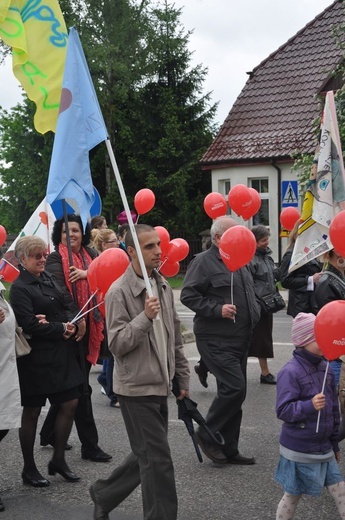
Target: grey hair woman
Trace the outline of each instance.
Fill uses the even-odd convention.
[[[46,487],[50,482],[40,474],[34,459],[34,446],[39,415],[48,398],[51,403],[59,404],[59,412],[55,427],[53,459],[48,464],[48,475],[61,474],[66,481],[75,482],[80,478],[70,470],[65,459],[65,447],[72,425],[79,394],[78,387],[82,380],[82,375],[74,354],[75,342],[73,338],[77,331],[77,325],[71,323],[73,316],[62,292],[53,279],[45,270],[47,251],[47,244],[37,236],[26,236],[19,239],[15,247],[15,256],[19,263],[20,274],[11,286],[10,299],[17,321],[28,338],[32,350],[29,354],[18,359],[18,369],[21,398],[21,403],[23,407],[21,427],[19,431],[19,435],[24,464],[22,475],[23,483],[36,487]]]

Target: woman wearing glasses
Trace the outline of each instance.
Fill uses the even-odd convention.
[[[103,229],[97,229],[95,228],[91,230],[91,234],[92,242],[93,246],[99,254],[108,249],[112,248],[119,247],[120,243],[118,238],[117,238],[116,234],[113,230],[109,228]]]
[[[103,355],[103,368],[101,373],[97,379],[102,388],[102,392],[106,394],[110,400],[110,406],[114,408],[121,408],[116,395],[113,390],[114,357],[109,350],[106,342],[105,351]],[[109,228],[105,229],[97,229],[95,228],[91,230],[92,243],[98,254],[100,254],[107,249],[120,247],[120,242],[115,232]]]
[[[32,348],[31,353],[17,359],[21,397],[21,403],[23,407],[21,427],[19,431],[19,436],[24,462],[22,475],[23,483],[37,487],[46,487],[50,482],[38,471],[34,458],[34,447],[38,418],[47,398],[52,403],[58,406],[58,414],[54,429],[55,439],[53,456],[48,465],[48,475],[61,474],[67,481],[74,482],[80,478],[70,470],[65,459],[65,446],[72,427],[74,415],[77,406],[79,393],[78,386],[82,381],[82,375],[74,354],[75,337],[78,332],[78,325],[70,323],[74,316],[60,288],[45,270],[47,254],[47,245],[42,239],[32,236],[26,236],[19,239],[15,248],[15,255],[19,264],[20,274],[11,286],[10,301],[18,323],[23,329]]]

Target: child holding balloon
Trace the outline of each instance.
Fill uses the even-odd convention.
[[[314,328],[316,316],[310,313],[300,313],[293,319],[292,330],[292,340],[295,347],[292,359],[282,368],[277,377],[277,402],[276,407],[277,417],[284,421],[280,437],[280,458],[274,479],[284,488],[284,494],[277,508],[276,520],[289,520],[293,518],[298,502],[302,495],[320,496],[324,485],[328,489],[337,506],[341,518],[345,520],[345,483],[338,467],[340,456],[338,441],[338,434],[340,418],[337,392],[334,375],[330,367],[327,373],[327,364],[315,339]]]

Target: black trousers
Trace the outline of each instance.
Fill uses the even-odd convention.
[[[173,466],[167,437],[168,415],[167,402],[161,403],[142,400],[138,401],[134,399],[118,396],[132,452],[111,474],[108,478],[98,480],[91,486],[96,502],[100,504],[105,512],[109,512],[116,508],[140,483],[142,492],[144,520],[177,520],[177,499]]]
[[[0,430],[0,441],[8,434],[9,430],[7,429],[5,430]]]
[[[212,403],[205,419],[207,425],[213,433],[219,432],[223,435],[225,442],[223,449],[226,456],[230,458],[236,456],[239,452],[238,447],[242,417],[242,405],[246,396],[246,378],[247,356],[249,345],[249,340],[241,343],[233,340],[222,337],[203,337],[197,336],[196,342],[199,353],[210,371],[215,376],[217,384],[217,394]],[[210,440],[204,432],[200,431],[199,433],[206,441],[210,442]]]
[[[86,366],[87,392],[85,392],[84,384],[79,387],[80,393],[74,419],[79,438],[82,446],[82,452],[93,453],[98,450],[98,433],[93,414],[91,397],[92,389],[89,383],[89,375],[91,368],[91,363],[85,360]],[[59,407],[58,405],[51,405],[46,418],[40,431],[41,441],[44,444],[49,443],[54,445],[54,426]]]

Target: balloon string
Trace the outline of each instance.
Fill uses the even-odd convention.
[[[161,262],[158,268],[157,269],[158,273],[167,261],[168,259],[167,257],[162,261]]]
[[[79,311],[75,317],[74,317],[72,322],[70,323],[74,323],[77,319],[79,319],[82,312],[94,296],[95,296],[99,289],[95,289],[97,290],[92,294],[84,305]]]
[[[329,365],[329,361],[327,360],[326,368],[321,393],[325,393],[324,392],[326,381]],[[316,429],[316,433],[318,433],[319,429],[319,425],[320,421],[321,409],[320,411],[319,409],[318,414]]]
[[[140,215],[138,213],[136,221],[135,225],[136,224],[137,226],[139,219]]]
[[[234,285],[233,282],[234,273],[232,270],[231,275],[231,283],[230,287],[231,295],[231,304],[234,305],[233,285]],[[233,322],[236,323],[236,320],[234,315],[233,320]]]
[[[72,324],[76,322],[79,319],[83,317],[94,309],[98,307],[104,303],[104,299],[103,301],[97,304],[86,311],[84,313],[80,314],[80,312],[74,317],[70,323]]]

